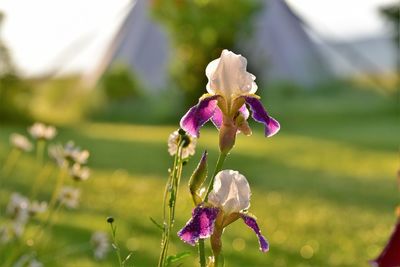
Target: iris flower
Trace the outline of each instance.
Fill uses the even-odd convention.
[[[208,83],[206,87],[208,93],[203,95],[199,100],[198,104],[192,107],[183,117],[180,122],[181,128],[194,137],[198,137],[200,133],[200,129],[207,121],[211,120],[220,131],[220,150],[227,153],[233,146],[235,142],[236,133],[242,132],[246,135],[251,135],[251,130],[247,122],[249,115],[248,106],[252,112],[252,118],[256,121],[265,124],[265,136],[268,137],[272,136],[278,132],[280,128],[280,124],[275,119],[268,115],[261,102],[259,96],[255,95],[258,87],[255,82],[255,76],[246,70],[247,62],[246,58],[227,50],[223,50],[220,58],[216,59],[209,63],[206,69],[206,75],[208,79]]]
[[[258,238],[261,252],[266,252],[270,249],[267,241],[261,233],[260,229],[254,216],[249,215],[247,211],[250,206],[250,199],[251,191],[247,179],[243,175],[236,171],[230,170],[222,170],[215,177],[213,190],[210,194],[207,203],[200,204],[193,210],[192,217],[182,229],[177,233],[181,240],[191,245],[195,245],[200,238],[206,238],[211,237],[211,242],[214,255],[220,253],[222,245],[221,240],[222,233],[225,227],[237,220],[242,219],[246,225],[254,231]]]
[[[400,220],[399,220],[396,225],[388,242],[386,246],[379,256],[374,260],[370,262],[373,267],[393,267],[400,266]]]

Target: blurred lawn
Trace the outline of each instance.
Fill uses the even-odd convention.
[[[400,128],[396,114],[396,101],[368,92],[340,90],[336,93],[273,94],[263,98],[271,114],[281,122],[282,128],[278,135],[266,140],[262,135],[262,129],[253,123],[253,137],[239,135],[235,149],[226,161],[225,168],[237,169],[247,177],[252,188],[252,205],[250,211],[256,215],[263,232],[270,242],[271,250],[266,254],[259,253],[256,236],[242,222],[236,222],[226,230],[223,239],[227,266],[367,266],[367,262],[378,254],[387,239],[395,220],[394,209],[399,202],[395,176],[398,165],[398,149]],[[119,239],[126,255],[128,249],[133,251],[132,260],[135,266],[156,266],[159,251],[160,231],[150,222],[149,217],[161,221],[162,193],[171,159],[166,150],[166,138],[177,126],[153,126],[99,123],[87,123],[60,130],[59,141],[72,140],[92,153],[89,166],[93,168],[92,178],[81,184],[83,191],[81,206],[78,210],[61,211],[53,228],[54,237],[46,239],[39,247],[38,258],[47,266],[116,266],[116,259],[111,252],[105,262],[95,262],[87,245],[93,230],[109,230],[104,218],[112,214],[116,219]],[[186,186],[188,177],[204,149],[209,151],[209,162],[212,167],[217,157],[217,131],[211,128],[203,129],[196,155],[185,168],[177,211],[176,232],[189,219],[192,205]],[[16,190],[28,193],[37,171],[33,165],[33,155],[24,157],[11,179],[6,180],[0,190],[0,206],[3,211],[11,193]],[[25,127],[1,126],[0,135],[0,163],[9,151],[8,137],[11,132],[25,132]],[[194,266],[196,249],[182,243],[174,236],[170,253],[190,251],[193,257],[186,258],[181,266]],[[42,188],[40,199],[49,199],[50,189],[55,182],[55,172]],[[0,261],[8,253],[6,249],[0,252]]]

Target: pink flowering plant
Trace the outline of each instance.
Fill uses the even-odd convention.
[[[207,152],[204,152],[189,181],[189,190],[193,200],[194,208],[188,222],[178,231],[178,235],[181,240],[191,246],[198,246],[199,262],[200,267],[211,266],[217,267],[225,265],[222,254],[223,244],[222,233],[232,223],[238,220],[243,221],[255,234],[259,241],[260,251],[265,252],[269,250],[269,243],[262,234],[255,217],[249,213],[251,190],[247,178],[237,170],[223,169],[225,160],[235,145],[236,136],[241,133],[249,137],[252,132],[248,122],[249,115],[257,122],[262,123],[265,127],[265,136],[270,137],[276,134],[280,128],[280,124],[268,114],[256,93],[257,87],[255,80],[255,76],[246,70],[247,60],[242,56],[227,50],[223,50],[220,58],[216,59],[209,63],[206,69],[208,80],[206,87],[207,93],[200,97],[199,102],[194,106],[190,108],[180,121],[180,129],[170,135],[169,142],[169,153],[174,156],[174,162],[165,188],[164,197],[163,224],[158,226],[163,230],[161,245],[161,251],[158,266],[164,267],[181,258],[186,254],[168,255],[168,250],[171,234],[177,233],[174,230],[175,210],[177,203],[178,190],[182,174],[183,165],[194,153],[194,146],[200,136],[200,128],[207,122],[211,120],[219,131],[219,155],[212,175],[208,177],[208,171]],[[205,239],[209,239],[213,255],[206,262]]]

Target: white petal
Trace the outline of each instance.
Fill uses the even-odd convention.
[[[216,94],[216,91],[211,87],[211,83],[212,77],[216,70],[219,64],[220,60],[220,58],[219,58],[212,61],[207,65],[206,70],[206,75],[209,81],[208,82],[206,86],[206,89],[209,94]]]
[[[207,91],[212,94],[219,94],[229,101],[232,97],[236,97],[245,94],[252,94],[256,92],[257,86],[255,82],[255,76],[246,70],[247,64],[247,59],[228,50],[223,50],[220,58],[212,61],[206,68],[206,74],[208,78]]]
[[[222,208],[226,215],[235,212],[239,212],[245,209],[248,209],[250,205],[250,196],[251,194],[249,185],[246,179],[243,175],[236,171],[230,170],[223,170],[217,174],[215,178],[213,190],[209,196],[209,202],[214,205],[218,207]]]

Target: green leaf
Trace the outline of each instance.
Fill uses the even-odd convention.
[[[180,253],[179,253],[175,255],[168,256],[166,260],[166,265],[167,267],[172,266],[170,265],[184,258],[189,256],[190,254],[190,252],[182,252]]]
[[[162,231],[164,231],[164,227],[156,221],[151,217],[149,217],[149,218],[154,225]]]

